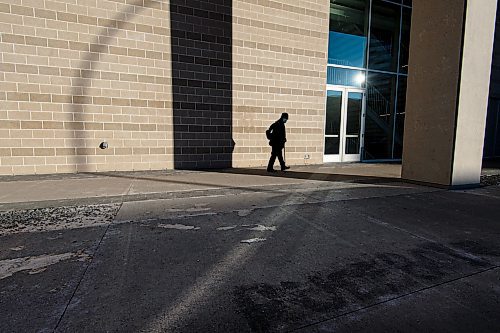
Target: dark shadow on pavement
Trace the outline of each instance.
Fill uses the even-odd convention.
[[[298,171],[290,171],[270,173],[264,169],[250,168],[232,168],[230,169],[208,170],[203,170],[206,172],[211,172],[235,174],[246,175],[265,176],[269,177],[288,178],[319,181],[355,183],[364,184],[391,183],[402,182],[402,178],[378,177],[374,176],[342,174]]]
[[[121,174],[109,173],[99,173],[99,175],[114,178],[123,178],[128,179],[148,181],[175,184],[180,184],[200,186],[207,186],[214,187],[220,189],[224,189],[243,190],[253,192],[260,192],[279,193],[283,194],[283,191],[265,189],[265,185],[252,187],[250,186],[237,186],[225,185],[210,183],[202,182],[198,182],[182,181],[170,179],[166,179],[147,177],[142,176],[138,177],[137,176]],[[203,190],[205,189],[193,189],[193,191]],[[277,184],[271,184],[269,185],[275,187]],[[295,184],[282,184],[285,185],[297,185]]]

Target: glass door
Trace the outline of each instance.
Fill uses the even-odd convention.
[[[365,96],[364,91],[365,90],[333,86],[328,86],[327,91],[325,134],[325,141],[324,162],[353,162],[360,161],[361,151],[363,145]]]

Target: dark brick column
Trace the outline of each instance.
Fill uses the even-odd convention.
[[[232,0],[170,0],[171,29],[173,102],[174,154],[174,167],[178,169],[213,168],[222,168],[231,167],[233,146],[232,133]]]

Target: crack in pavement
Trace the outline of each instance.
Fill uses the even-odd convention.
[[[95,257],[96,256],[105,237],[112,223],[109,223],[103,233],[96,247],[94,252],[92,253],[89,261],[73,292],[62,313],[59,319],[52,332],[56,332],[63,319],[79,288],[84,278],[85,277],[90,266],[93,262]],[[123,203],[122,203],[116,212],[116,216],[123,205]]]

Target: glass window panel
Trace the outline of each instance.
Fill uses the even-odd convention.
[[[495,156],[500,156],[500,108],[498,111],[497,109],[496,128],[496,136],[494,146],[495,144],[495,148],[494,152]]]
[[[486,123],[485,132],[485,136],[483,152],[483,158],[491,157],[495,156],[495,151],[496,132],[498,129],[497,125],[498,109],[499,104],[497,99],[490,98],[488,106]]]
[[[366,37],[363,37],[352,35],[336,32],[330,32],[329,35],[328,58],[328,63],[333,64],[363,68],[365,65],[365,59]]]
[[[394,159],[401,159],[402,157],[403,142],[404,128],[405,110],[406,102],[406,98],[407,78],[404,76],[399,76],[398,91],[398,97],[397,101],[395,130],[394,143]]]
[[[399,68],[400,73],[408,73],[408,67],[409,51],[410,39],[411,17],[411,9],[407,8],[403,8],[402,27],[401,35],[400,54],[400,70]]]
[[[345,154],[359,154],[360,142],[359,138],[360,134],[362,109],[363,93],[351,92],[348,95],[347,107],[346,140]]]
[[[484,144],[483,153],[483,158],[494,157],[500,157],[500,100],[492,96],[489,101],[486,123]]]
[[[369,73],[367,81],[366,102],[365,131],[364,150],[365,154],[364,159],[368,160],[375,159],[392,159],[392,148],[394,121],[394,105],[396,90],[396,75],[373,73]]]
[[[369,47],[369,69],[379,70],[392,72],[396,72],[397,67],[401,9],[402,6],[378,0],[373,0],[372,9],[371,23]]]
[[[364,87],[365,79],[365,71],[347,69],[328,66],[327,71],[327,83],[330,84],[335,85],[350,86],[360,88]]]
[[[403,4],[408,6],[412,6],[412,0],[403,0]]]
[[[331,154],[338,155],[339,153],[339,144],[340,142],[339,137],[325,137],[325,154],[329,155]]]
[[[362,108],[362,100],[363,96],[362,93],[357,93],[350,92],[348,95],[347,114],[347,118],[346,135],[358,135],[359,137],[360,131],[361,120]]]
[[[360,146],[360,142],[359,137],[346,137],[346,154],[359,154]]]
[[[365,67],[366,60],[367,28],[369,1],[363,0],[330,0],[330,28],[328,54],[328,63],[333,64],[357,67]]]
[[[342,108],[342,92],[338,91],[327,91],[326,117],[325,135],[340,135],[341,110]]]

